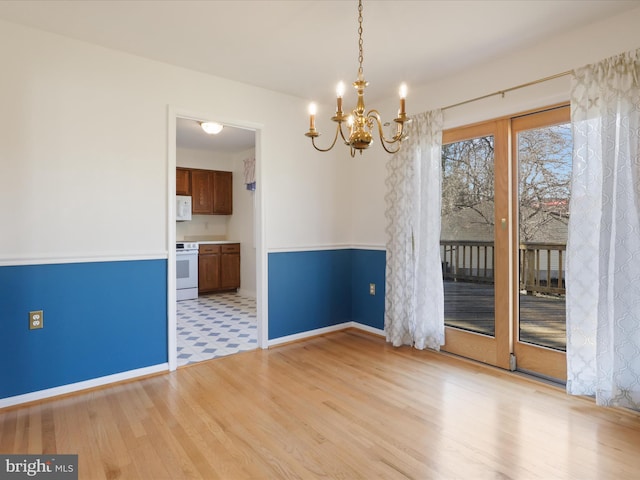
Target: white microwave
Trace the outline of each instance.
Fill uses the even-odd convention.
[[[176,195],[176,221],[190,221],[192,218],[192,196],[186,196]]]

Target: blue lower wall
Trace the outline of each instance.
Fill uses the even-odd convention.
[[[351,316],[351,250],[327,250],[317,251],[270,253],[268,259],[269,301],[269,339],[281,337],[330,326],[349,321]]]
[[[354,249],[352,253],[352,321],[382,330],[384,326],[385,292],[386,251]],[[369,288],[371,283],[375,284],[375,296],[370,295]]]
[[[277,338],[331,326],[353,320],[382,330],[384,319],[384,285],[386,256],[384,251],[349,249],[315,251],[270,253],[268,258],[269,286],[269,339]],[[369,283],[376,283],[376,296],[369,295]]]
[[[0,267],[0,399],[61,386],[167,362],[167,260],[141,260],[135,261],[79,263]],[[352,321],[379,329],[383,329],[384,315],[385,251],[342,249],[322,251],[269,253],[269,340]],[[29,331],[28,326],[28,311],[44,310],[44,329]],[[376,296],[369,295],[369,283],[376,283]]]
[[[167,362],[167,260],[129,261],[0,267],[0,399]],[[28,311],[44,310],[44,328],[40,330],[28,330]]]

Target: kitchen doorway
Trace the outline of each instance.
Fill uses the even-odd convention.
[[[251,349],[266,347],[266,318],[262,306],[266,257],[262,249],[264,222],[261,197],[260,140],[260,125],[220,120],[224,131],[219,135],[206,135],[200,123],[219,118],[213,115],[169,109],[168,212],[168,351],[169,369],[174,370],[179,366]],[[176,242],[182,241],[207,244],[238,245],[240,262],[240,287],[236,292],[202,293],[195,299],[177,301],[175,292],[176,268]],[[232,172],[233,209],[231,214],[215,215],[192,215],[191,221],[176,222],[176,167],[221,172]],[[248,189],[245,183],[245,167],[247,159],[255,162],[255,189]]]

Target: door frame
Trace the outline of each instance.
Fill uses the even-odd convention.
[[[227,126],[253,130],[255,134],[255,156],[256,160],[255,175],[257,187],[254,223],[256,248],[256,307],[258,347],[263,349],[268,348],[268,280],[266,242],[266,215],[264,197],[262,163],[262,124],[226,118],[217,113],[187,110],[169,105],[167,112],[167,223],[167,250],[168,254],[167,277],[167,354],[169,370],[174,371],[177,367],[176,272],[176,254],[175,250],[176,236],[176,215],[175,206],[176,184],[176,135],[177,117],[203,121],[214,119]]]

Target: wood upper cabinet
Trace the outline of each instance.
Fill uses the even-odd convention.
[[[199,246],[198,277],[198,289],[199,293],[206,293],[218,291],[222,291],[237,290],[240,286],[240,244],[203,244]]]
[[[206,214],[231,215],[233,208],[232,172],[203,170],[199,169],[187,169],[190,174],[190,187],[192,199],[192,214]]]
[[[191,195],[191,173],[189,169],[177,167],[176,170],[176,195]]]
[[[232,193],[232,172],[218,171],[213,171],[213,214],[224,214],[231,215],[233,210],[232,201],[233,196]]]
[[[211,171],[203,170],[191,170],[192,194],[192,214],[213,214],[213,205],[212,188],[213,188]]]

